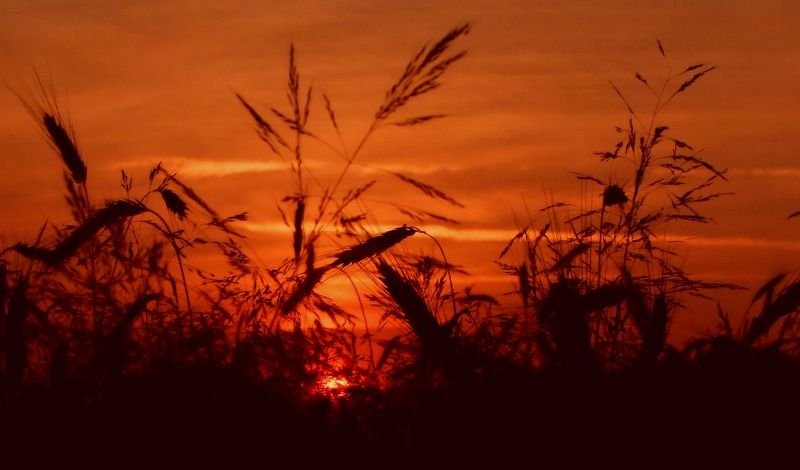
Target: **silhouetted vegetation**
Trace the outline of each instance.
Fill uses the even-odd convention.
[[[345,188],[346,177],[367,141],[386,126],[417,126],[444,115],[402,115],[416,99],[439,88],[443,76],[466,54],[455,47],[470,27],[464,24],[418,52],[386,94],[367,130],[354,148],[344,144],[332,100],[303,83],[294,48],[289,51],[288,109],[258,109],[241,93],[235,94],[271,153],[286,163],[295,187],[280,203],[281,216],[291,231],[286,258],[276,266],[263,266],[245,249],[236,223],[247,220],[247,213],[222,214],[168,168],[156,163],[144,184],[137,184],[123,171],[119,198],[98,202],[88,189],[92,160],[83,154],[49,84],[38,76],[35,89],[18,94],[63,163],[66,200],[73,218],[64,225],[45,224],[35,240],[21,241],[3,251],[0,266],[0,390],[6,446],[51,442],[77,453],[178,452],[201,458],[217,449],[238,449],[235,455],[282,452],[310,449],[337,465],[367,465],[366,457],[409,457],[400,451],[442,456],[452,462],[493,451],[541,460],[629,459],[674,448],[687,451],[737,445],[781,445],[797,433],[782,433],[774,424],[798,419],[800,279],[783,274],[771,279],[753,295],[752,313],[738,326],[720,309],[718,330],[680,347],[670,342],[670,323],[687,295],[710,297],[738,286],[695,279],[681,269],[677,242],[663,235],[674,222],[707,223],[702,204],[727,194],[715,188],[728,177],[660,122],[660,113],[715,67],[699,64],[674,71],[661,44],[657,43],[668,73],[660,84],[635,74],[656,100],[651,115],[640,115],[618,87],[613,87],[630,114],[613,149],[596,153],[620,175],[614,182],[583,173],[576,176],[594,197],[587,207],[552,201],[499,252],[497,263],[518,285],[516,308],[499,310],[496,298],[454,285],[452,275],[457,269],[424,228],[427,221],[455,222],[427,208],[394,205],[409,223],[378,233],[365,196],[379,181],[367,180]],[[324,186],[307,171],[304,142],[319,141],[343,163],[332,185]],[[363,293],[350,280],[361,307],[353,313],[319,291],[333,277],[369,278],[372,290]],[[385,172],[442,205],[461,206],[460,201],[438,188],[401,173]],[[194,252],[216,248],[229,270],[213,273],[193,262]],[[405,326],[404,334],[378,341],[370,314]],[[308,123],[319,102],[336,141],[330,142]],[[398,249],[419,237],[435,245],[437,256]],[[298,455],[295,464],[309,464],[315,457]]]

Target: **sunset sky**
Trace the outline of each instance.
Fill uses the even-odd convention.
[[[262,259],[277,259],[290,251],[288,235],[280,231],[276,201],[293,189],[284,169],[258,138],[232,91],[237,91],[259,106],[284,108],[288,45],[296,45],[302,81],[331,97],[347,143],[354,147],[389,87],[418,48],[466,20],[473,24],[472,32],[460,46],[470,53],[444,77],[445,86],[405,110],[403,117],[444,112],[450,117],[418,127],[382,129],[363,151],[348,182],[352,185],[377,177],[380,185],[371,209],[382,224],[393,225],[405,220],[381,204],[380,199],[420,204],[459,220],[461,225],[431,228],[442,240],[450,258],[472,273],[472,283],[498,293],[512,289],[493,262],[504,243],[527,220],[526,205],[533,213],[549,199],[580,203],[581,185],[570,172],[588,172],[625,183],[633,178],[596,161],[595,151],[611,149],[616,141],[615,126],[627,123],[627,111],[607,81],[614,81],[643,111],[653,105],[633,74],[637,71],[656,83],[667,70],[655,44],[660,38],[675,69],[701,62],[719,67],[677,99],[659,118],[673,136],[702,149],[704,158],[729,171],[730,182],[718,189],[736,193],[707,207],[715,222],[705,226],[676,226],[673,233],[691,236],[684,267],[704,278],[752,286],[779,272],[795,270],[800,262],[799,219],[786,220],[787,215],[800,209],[800,29],[800,3],[792,1],[436,1],[116,1],[3,0],[0,4],[0,80],[16,90],[32,84],[33,67],[52,76],[71,119],[89,167],[89,186],[96,200],[121,196],[118,173],[123,167],[141,183],[152,164],[163,160],[224,214],[249,210],[252,220],[243,228]],[[4,245],[31,238],[43,221],[66,222],[60,163],[17,98],[8,90],[0,92],[0,231]],[[465,210],[431,203],[379,170],[398,171],[435,185],[465,204]],[[342,160],[319,146],[308,147],[307,164],[323,181],[332,179]],[[311,124],[333,139],[320,100],[312,111]],[[735,309],[748,294],[722,299]]]

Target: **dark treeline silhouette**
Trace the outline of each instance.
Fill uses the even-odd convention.
[[[687,295],[712,296],[737,286],[694,279],[677,265],[679,245],[658,237],[674,222],[705,223],[702,204],[726,194],[715,189],[727,176],[659,122],[660,112],[715,67],[699,64],[674,70],[659,42],[667,73],[662,83],[635,75],[656,101],[651,115],[639,114],[617,85],[611,85],[631,115],[612,150],[596,154],[628,182],[576,175],[595,197],[587,207],[552,201],[498,253],[497,265],[517,281],[516,303],[501,310],[498,300],[469,288],[457,289],[451,275],[458,270],[424,228],[426,222],[455,223],[444,215],[398,203],[393,206],[408,224],[376,234],[366,194],[379,182],[373,179],[345,188],[346,179],[366,142],[385,126],[418,126],[444,115],[401,116],[408,104],[440,87],[442,76],[466,54],[452,50],[470,28],[465,24],[418,51],[386,94],[365,134],[353,148],[344,143],[330,97],[321,95],[329,129],[309,129],[309,117],[320,93],[302,83],[294,48],[289,49],[288,110],[259,110],[242,94],[235,94],[271,152],[286,164],[296,187],[278,205],[292,236],[289,254],[278,266],[262,266],[245,248],[236,223],[247,220],[247,213],[223,215],[168,168],[157,163],[141,186],[122,171],[122,194],[115,200],[96,201],[89,191],[90,168],[47,80],[37,76],[35,87],[17,93],[63,162],[66,199],[74,219],[65,225],[44,225],[37,238],[4,249],[0,265],[0,409],[3,419],[2,445],[8,450],[35,449],[27,458],[140,458],[170,454],[183,463],[217,456],[231,462],[243,456],[259,456],[265,464],[289,457],[300,467],[319,460],[332,465],[366,465],[427,455],[428,463],[517,456],[528,463],[614,460],[647,468],[668,460],[671,451],[728,459],[744,453],[769,458],[793,446],[800,382],[797,351],[800,280],[784,274],[773,278],[754,294],[749,314],[736,326],[720,308],[718,329],[678,347],[669,342],[670,323]],[[332,184],[323,187],[304,165],[306,141],[322,143],[343,163]],[[361,307],[352,313],[318,290],[333,277],[348,278]],[[385,175],[447,207],[462,204],[431,184],[388,170]],[[194,253],[211,248],[218,250],[229,269],[213,273],[193,263]],[[367,312],[404,326],[404,334],[378,341]],[[414,254],[407,245],[416,238],[433,244],[435,254]],[[370,292],[361,292],[351,277],[357,273],[373,283]]]

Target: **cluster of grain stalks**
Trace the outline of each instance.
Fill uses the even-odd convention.
[[[712,290],[739,289],[737,285],[709,282],[693,278],[680,265],[680,240],[671,235],[670,223],[706,223],[711,220],[701,212],[703,204],[729,194],[715,189],[718,183],[727,182],[726,170],[717,169],[689,144],[672,135],[668,127],[660,122],[662,111],[716,67],[699,63],[674,71],[663,46],[658,41],[658,50],[665,63],[666,75],[658,85],[636,72],[635,77],[653,96],[652,113],[641,115],[616,85],[610,84],[630,114],[627,124],[616,128],[619,140],[612,150],[597,152],[596,156],[607,165],[612,165],[615,179],[605,179],[592,175],[576,174],[590,199],[579,206],[562,202],[552,202],[510,241],[500,254],[498,262],[503,269],[517,278],[525,324],[538,352],[538,363],[582,371],[622,367],[634,364],[655,364],[669,347],[668,336],[672,317],[685,295],[707,297]],[[782,299],[780,314],[760,314],[746,329],[742,340],[750,342],[781,316],[797,311],[797,302],[788,300],[797,284],[789,284]],[[767,301],[772,301],[773,280],[764,287],[770,292]]]
[[[350,276],[351,265],[372,278],[392,306],[388,311],[401,311],[405,315],[397,316],[424,345],[431,337],[431,328],[438,328],[439,322],[408,277],[400,272],[405,260],[402,254],[389,252],[407,238],[424,232],[416,227],[405,225],[377,234],[371,228],[369,203],[366,197],[377,181],[369,180],[350,188],[342,187],[366,143],[381,129],[388,126],[416,126],[445,116],[436,114],[407,117],[396,117],[411,103],[439,87],[441,77],[467,53],[463,51],[451,53],[455,43],[471,30],[467,23],[452,30],[434,44],[422,47],[406,66],[399,79],[389,88],[366,130],[353,148],[345,143],[330,98],[323,93],[324,111],[338,140],[330,143],[323,137],[324,133],[308,127],[314,94],[311,85],[303,90],[294,47],[289,50],[288,96],[289,112],[283,112],[273,107],[263,114],[240,94],[235,95],[253,120],[259,135],[274,155],[286,163],[296,185],[296,191],[283,198],[284,207],[279,207],[285,224],[292,229],[292,255],[279,268],[276,288],[282,304],[281,318],[298,323],[304,316],[343,311],[334,302],[315,293],[318,287],[332,276]],[[306,138],[320,143],[343,162],[332,184],[325,185],[304,170],[305,150],[302,144]],[[457,200],[438,188],[401,173],[384,171],[400,181],[445,204],[463,208]],[[382,359],[376,359],[368,320],[362,309],[363,339],[370,353],[369,369],[373,371],[381,367],[399,338],[387,342]],[[429,220],[455,222],[448,218],[425,209],[392,203],[398,212],[407,218],[409,223],[423,223]],[[442,251],[444,261],[428,257],[444,270],[450,289],[446,294],[441,288],[431,298],[438,299],[455,296],[446,259]],[[332,254],[325,259],[316,259],[316,253],[331,252],[329,232],[334,232],[352,245],[342,247],[335,241]],[[378,296],[367,294],[368,298],[377,301]]]
[[[315,95],[311,87],[303,88],[293,46],[289,51],[288,112],[272,108],[266,118],[239,94],[235,95],[255,122],[258,134],[275,155],[286,162],[297,189],[283,200],[282,215],[292,230],[292,255],[275,267],[262,267],[247,254],[234,223],[248,219],[246,213],[222,216],[192,188],[159,163],[150,171],[145,188],[139,188],[123,170],[121,198],[98,203],[92,199],[87,182],[89,161],[80,150],[74,132],[61,111],[51,81],[36,75],[35,88],[16,93],[63,163],[67,202],[74,220],[63,226],[44,226],[35,242],[19,242],[2,253],[4,376],[12,391],[22,384],[43,384],[83,379],[102,385],[129,372],[146,374],[163,364],[228,367],[257,381],[281,377],[285,386],[307,394],[319,377],[345,377],[348,384],[374,381],[378,364],[364,307],[360,321],[317,290],[320,285],[333,276],[349,276],[354,267],[382,276],[377,285],[402,285],[407,283],[384,259],[391,249],[421,230],[406,225],[378,234],[371,232],[362,198],[376,182],[371,180],[348,190],[341,186],[365,143],[383,126],[415,126],[442,115],[420,116],[391,121],[407,104],[439,87],[441,77],[465,52],[449,53],[455,41],[469,32],[468,24],[455,29],[433,45],[423,47],[387,93],[366,133],[351,152],[342,140],[331,99],[323,95],[325,113],[340,139],[337,145],[326,142],[307,126]],[[345,161],[333,185],[317,188],[322,195],[312,202],[312,184],[321,184],[304,168],[304,139],[319,140]],[[216,246],[231,270],[219,276],[191,263],[194,249]],[[444,203],[459,205],[457,201],[435,187],[401,174],[391,175]],[[417,221],[431,218],[446,219],[429,211],[398,205],[397,209]],[[323,244],[332,229],[349,239],[349,246]],[[419,323],[408,323],[418,333]]]
[[[211,423],[232,430],[231,419],[251,420],[258,432],[237,438],[291,447],[312,437],[332,449],[349,439],[377,450],[514,442],[534,432],[544,448],[569,422],[605,423],[627,439],[642,439],[629,431],[641,428],[640,409],[652,419],[647,425],[659,431],[701,409],[703,401],[752,376],[799,391],[798,362],[800,280],[777,275],[756,292],[751,307],[761,301],[763,307],[735,328],[720,308],[720,329],[680,350],[669,344],[669,326],[682,297],[737,287],[694,279],[677,264],[678,241],[669,236],[671,222],[706,223],[702,204],[726,194],[713,189],[727,177],[660,122],[660,112],[715,67],[698,64],[674,71],[660,42],[657,46],[667,65],[667,75],[658,87],[638,73],[635,77],[653,94],[654,110],[648,117],[637,113],[619,88],[612,86],[631,115],[613,149],[596,154],[630,182],[577,175],[595,196],[588,207],[552,202],[502,249],[497,263],[517,280],[520,308],[498,310],[496,298],[454,285],[453,274],[464,271],[449,262],[440,244],[423,229],[426,220],[451,221],[427,209],[396,205],[409,224],[382,231],[374,230],[367,197],[376,180],[345,187],[345,181],[366,143],[384,126],[418,126],[444,115],[399,116],[418,98],[438,88],[445,73],[466,54],[452,49],[471,28],[464,24],[415,54],[379,105],[366,132],[353,148],[344,142],[330,97],[322,94],[322,109],[339,141],[330,142],[308,124],[317,107],[313,88],[303,86],[294,47],[289,49],[288,110],[258,110],[241,94],[235,94],[271,153],[286,163],[295,186],[278,207],[292,235],[284,261],[266,267],[247,251],[236,223],[247,220],[247,213],[223,215],[178,176],[158,163],[140,185],[121,172],[121,196],[101,203],[89,191],[91,159],[83,154],[48,81],[38,77],[33,91],[17,93],[63,163],[66,199],[74,219],[65,225],[44,225],[35,240],[5,248],[0,257],[0,412],[40,396],[82,406],[103,403],[135,422],[130,406],[150,406],[155,417],[179,404],[183,436],[200,439]],[[324,185],[306,168],[308,140],[318,141],[343,162],[331,185]],[[337,275],[349,280],[361,308],[355,315],[320,288]],[[388,175],[444,205],[461,207],[459,201],[437,187],[390,170]],[[662,412],[684,384],[700,384],[710,395],[679,402],[675,416]],[[215,247],[229,270],[215,273],[193,263],[196,251]],[[406,331],[378,342],[375,330],[392,321]],[[435,255],[413,253],[408,244],[418,238],[433,246]],[[629,391],[651,380],[660,386],[634,397]],[[717,384],[702,378],[709,370],[728,374]],[[612,444],[611,432],[585,440]]]

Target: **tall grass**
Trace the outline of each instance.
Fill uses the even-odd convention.
[[[207,416],[242,402],[237,414],[254,408],[258,417],[278,423],[262,432],[284,443],[310,432],[330,437],[340,433],[377,449],[408,446],[424,449],[437,439],[452,444],[485,426],[526,425],[544,433],[583,412],[583,420],[612,420],[599,404],[575,394],[575,384],[599,387],[598,399],[610,400],[630,424],[641,408],[654,416],[648,425],[657,428],[671,391],[683,384],[715,385],[697,379],[698,372],[735,370],[747,379],[762,367],[774,367],[773,383],[797,368],[798,309],[800,305],[800,280],[782,275],[769,280],[752,298],[763,306],[735,328],[721,309],[719,330],[692,341],[684,350],[670,344],[669,327],[686,294],[704,296],[737,286],[695,279],[681,269],[675,241],[669,234],[674,222],[708,223],[703,204],[728,194],[717,189],[728,177],[661,122],[662,113],[715,68],[700,64],[674,70],[662,45],[657,43],[667,71],[659,84],[636,73],[635,78],[652,93],[651,114],[640,114],[618,86],[611,84],[630,116],[617,130],[618,144],[595,155],[624,177],[613,180],[578,173],[577,178],[597,196],[588,207],[552,201],[499,252],[498,265],[516,279],[519,309],[497,309],[498,300],[469,288],[457,289],[451,276],[461,269],[449,262],[440,244],[423,229],[427,220],[451,221],[430,209],[396,205],[409,223],[380,233],[371,227],[368,194],[378,182],[370,179],[345,188],[346,180],[366,144],[387,126],[420,126],[445,114],[403,115],[418,98],[439,89],[443,76],[466,55],[455,47],[471,26],[462,24],[414,55],[377,107],[366,132],[352,146],[345,143],[331,98],[304,84],[295,47],[288,49],[287,108],[257,109],[241,92],[235,95],[271,154],[285,162],[294,186],[278,206],[291,235],[286,258],[275,266],[262,266],[245,247],[236,223],[247,220],[247,212],[223,215],[176,174],[157,162],[142,185],[121,172],[122,195],[100,202],[89,191],[91,156],[84,155],[49,83],[37,75],[33,93],[17,93],[63,163],[66,201],[74,219],[65,225],[45,224],[36,240],[14,244],[0,256],[0,387],[4,408],[38,396],[40,390],[80,406],[109,403],[122,409],[145,400],[158,410],[200,395]],[[320,142],[341,164],[331,184],[322,185],[307,169],[309,140]],[[322,293],[321,286],[336,276],[348,279],[361,308],[354,313]],[[446,207],[463,205],[444,190],[403,173],[387,174]],[[192,262],[197,249],[215,247],[229,270],[211,273]],[[393,320],[405,331],[378,342],[365,300],[380,317],[379,328]],[[623,398],[629,387],[638,387],[655,376],[662,386],[651,397]],[[319,107],[337,140],[329,141],[308,123]],[[431,242],[437,255],[413,253],[407,241],[420,238]],[[371,281],[365,293],[351,278],[357,274]],[[515,410],[538,423],[514,421]],[[344,243],[330,244],[328,234],[340,234]],[[447,434],[431,436],[437,425]]]
[[[500,254],[500,266],[519,279],[519,291],[526,314],[530,304],[535,312],[530,321],[543,360],[571,368],[617,367],[643,361],[652,363],[665,351],[672,315],[682,304],[684,295],[708,296],[709,291],[739,288],[731,284],[709,282],[693,278],[681,269],[678,251],[681,241],[670,234],[669,226],[676,222],[707,223],[711,220],[701,211],[705,203],[730,194],[715,188],[727,181],[726,170],[717,168],[694,150],[692,145],[671,134],[669,127],[660,121],[664,110],[716,67],[697,63],[675,72],[660,41],[657,48],[665,63],[665,77],[659,82],[652,82],[637,72],[635,78],[652,96],[649,115],[639,112],[618,86],[610,84],[629,114],[628,122],[615,128],[620,139],[612,149],[594,153],[602,162],[613,167],[608,173],[618,175],[612,180],[586,174],[576,174],[588,193],[597,195],[588,207],[554,201],[541,210],[546,221],[538,230],[533,221],[516,235]],[[513,265],[506,261],[515,246],[519,256]]]

